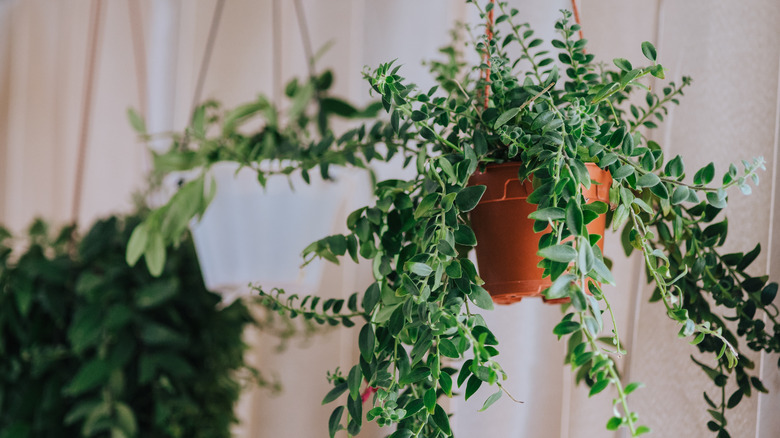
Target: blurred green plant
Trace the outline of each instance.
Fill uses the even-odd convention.
[[[45,222],[37,221],[29,228],[29,237],[20,242],[0,227],[0,438],[34,437],[196,437],[209,438],[228,437],[235,418],[233,409],[244,381],[273,385],[244,363],[243,331],[254,320],[241,300],[221,308],[219,296],[204,289],[195,253],[188,238],[168,251],[162,272],[155,278],[143,267],[129,268],[124,255],[131,230],[142,220],[139,216],[109,218],[95,223],[82,239],[74,244],[72,227],[64,228],[54,236]],[[11,248],[25,248],[19,255]]]
[[[270,176],[283,177],[299,171],[305,183],[310,183],[310,172],[318,172],[324,181],[330,179],[330,167],[346,166],[369,169],[367,165],[373,159],[389,161],[399,149],[405,148],[405,144],[397,144],[389,124],[376,120],[372,127],[360,126],[337,138],[331,126],[336,118],[344,121],[376,118],[382,107],[378,102],[360,110],[348,102],[329,95],[334,78],[330,70],[302,81],[293,78],[285,88],[286,103],[275,103],[262,94],[256,100],[226,110],[216,101],[205,102],[194,110],[190,123],[182,133],[147,133],[144,120],[130,109],[128,119],[145,142],[160,138],[172,141],[165,153],[152,152],[154,158],[153,187],[158,185],[162,177],[175,172],[190,171],[194,174],[165,204],[155,209],[135,230],[128,247],[127,262],[133,266],[142,256],[151,273],[158,274],[165,259],[165,247],[176,243],[194,218],[202,216],[216,191],[208,170],[213,164],[226,161],[238,163],[240,168],[249,168],[256,172],[259,184],[264,186]],[[375,148],[376,144],[386,144],[382,154]]]

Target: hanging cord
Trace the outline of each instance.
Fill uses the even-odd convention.
[[[582,30],[580,17],[579,10],[577,4],[577,0],[571,0],[573,12],[576,24],[581,26],[578,32],[580,40],[584,39],[583,34],[583,30]],[[583,53],[585,53],[585,51],[583,48]]]
[[[304,51],[306,57],[308,71],[311,78],[315,78],[314,63],[314,54],[306,20],[301,2],[301,0],[295,0],[294,4],[301,34]]]
[[[483,70],[481,74],[486,83],[483,93],[484,95],[484,101],[483,103],[484,109],[488,109],[490,88],[490,72],[491,74],[490,65],[490,52],[489,45],[493,38],[494,14],[494,7],[492,7],[488,13],[485,31],[486,37],[486,47],[483,56],[484,61],[487,67]],[[491,4],[495,5],[495,0],[490,0]]]
[[[210,62],[222,14],[224,8],[225,0],[218,0],[216,4],[210,27],[206,45],[201,62],[191,107],[191,112],[193,112],[199,103],[201,98],[206,76]]]
[[[74,224],[78,223],[82,200],[85,165],[91,115],[95,68],[97,63],[98,48],[101,37],[103,12],[103,0],[93,0],[91,5],[87,55],[85,71],[83,102],[79,135],[72,205],[71,219]]]
[[[146,57],[143,33],[143,28],[139,0],[128,0],[128,6],[129,12],[128,16],[130,23],[131,36],[137,81],[137,85],[139,96],[139,109],[141,118],[145,120],[147,109],[147,99],[146,67]]]
[[[272,89],[274,104],[277,106],[281,104],[282,98],[282,50],[281,43],[282,39],[281,32],[281,9],[280,0],[273,0],[272,5]]]
[[[225,2],[224,0],[217,0],[212,18],[206,44],[198,73],[195,90],[190,108],[190,121],[193,121],[195,109],[200,101],[208,68],[211,58]],[[189,130],[185,129],[181,142],[182,147],[186,147],[189,142]]]

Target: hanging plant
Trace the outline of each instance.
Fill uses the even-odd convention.
[[[568,11],[555,25],[560,37],[550,43],[557,49],[557,64],[526,24],[514,24],[518,11],[501,2],[476,6],[487,23],[487,35],[476,39],[475,50],[486,58],[466,71],[458,60],[432,64],[439,85],[422,91],[407,83],[391,61],[364,75],[389,115],[390,144],[415,145],[404,150],[416,166],[417,176],[409,181],[390,180],[377,183],[374,204],[354,211],[346,221],[350,232],[321,239],[308,247],[304,256],[335,260],[343,256],[370,259],[375,280],[361,296],[325,300],[257,289],[266,305],[284,314],[348,327],[361,321],[359,339],[360,361],[345,373],[329,373],[333,387],[322,403],[347,399],[334,409],[329,422],[330,437],[344,427],[352,436],[360,432],[364,419],[398,427],[391,437],[452,435],[448,414],[438,400],[461,386],[467,400],[481,387],[495,386],[483,409],[507,393],[502,383],[508,377],[496,359],[499,341],[475,309],[491,310],[494,304],[480,271],[467,257],[469,249],[482,244],[471,223],[487,188],[471,180],[493,164],[515,163],[517,182],[531,188],[526,201],[535,207],[531,213],[542,274],[549,282],[542,292],[547,300],[568,300],[553,334],[567,340],[566,362],[595,395],[612,386],[615,392],[613,415],[604,419],[608,430],[626,428],[633,437],[650,431],[629,406],[629,395],[642,384],[621,381],[615,360],[624,350],[614,322],[616,316],[601,285],[615,282],[599,245],[601,238],[587,227],[598,219],[621,234],[626,253],[640,252],[659,308],[680,325],[679,335],[712,359],[697,363],[720,389],[718,396],[704,392],[711,418],[706,427],[726,437],[726,411],[754,392],[765,390],[744,350],[780,352],[780,328],[775,300],[778,285],[745,272],[760,250],[760,245],[745,253],[722,253],[728,222],[718,217],[727,204],[730,187],[748,194],[765,162],[760,158],[730,166],[718,183],[713,163],[691,173],[679,155],[667,160],[659,144],[645,136],[678,100],[691,79],[650,90],[646,78],[664,79],[665,73],[650,42],[640,46],[648,65],[636,66],[618,57],[613,67],[596,64]],[[582,192],[598,185],[587,168],[594,165],[611,174],[607,202],[588,200]],[[644,92],[645,105],[632,104],[628,97]],[[729,394],[724,391],[729,380],[736,381],[736,390]],[[506,221],[521,221],[525,217],[507,217]]]
[[[317,172],[320,180],[331,180],[331,167],[349,167],[366,168],[371,159],[390,160],[403,145],[394,143],[393,133],[380,121],[369,128],[362,126],[337,138],[330,126],[333,118],[362,119],[375,117],[381,108],[378,103],[361,110],[343,100],[327,95],[334,79],[332,73],[327,71],[302,82],[294,78],[285,88],[288,109],[284,112],[266,96],[260,95],[256,100],[224,111],[218,102],[210,101],[198,106],[193,113],[190,124],[182,133],[166,134],[172,140],[170,148],[164,153],[153,153],[154,162],[153,185],[157,188],[165,175],[190,171],[190,176],[164,205],[154,210],[135,230],[128,246],[127,261],[132,266],[143,256],[150,273],[158,274],[165,259],[165,246],[176,244],[193,219],[204,214],[217,191],[210,169],[217,163],[233,163],[238,170],[247,169],[253,171],[259,184],[265,188],[269,178],[299,176],[306,185],[312,181],[311,172]],[[155,135],[147,133],[143,119],[131,110],[129,116],[131,123],[144,140],[155,139]],[[381,156],[375,149],[377,143],[392,145]]]
[[[726,438],[727,412],[755,391],[766,391],[743,350],[779,352],[777,284],[746,272],[760,252],[760,245],[743,253],[722,253],[728,225],[720,216],[732,187],[749,195],[765,162],[760,158],[730,166],[717,183],[714,163],[690,173],[680,156],[666,159],[659,144],[647,137],[692,82],[687,77],[650,91],[647,78],[665,79],[652,43],[640,45],[648,65],[636,67],[621,57],[613,61],[614,67],[596,64],[568,11],[555,25],[560,37],[550,42],[557,51],[555,60],[527,25],[514,23],[518,11],[502,3],[473,3],[488,24],[472,48],[485,57],[478,65],[466,66],[450,47],[448,62],[430,64],[439,86],[420,91],[399,76],[400,67],[387,63],[364,75],[390,118],[337,135],[319,121],[319,134],[313,135],[309,123],[332,114],[358,114],[342,102],[326,110],[320,87],[330,80],[312,77],[310,84],[288,86],[294,117],[283,117],[267,99],[221,114],[210,104],[199,108],[185,133],[175,138],[173,151],[157,159],[160,168],[178,170],[229,159],[256,170],[261,185],[274,173],[307,172],[317,167],[325,178],[331,165],[367,166],[373,159],[386,160],[400,152],[418,172],[411,180],[389,180],[376,183],[374,204],[355,210],[347,220],[349,232],[315,241],[304,252],[306,261],[319,257],[336,262],[342,257],[370,259],[375,280],[361,296],[354,294],[344,300],[285,294],[283,290],[258,291],[262,303],[283,314],[325,324],[351,326],[361,322],[359,340],[360,360],[345,374],[335,371],[327,376],[334,386],[322,402],[334,402],[347,393],[346,402],[335,408],[328,423],[331,436],[344,427],[352,435],[359,433],[364,419],[398,427],[393,437],[452,435],[448,415],[438,400],[460,386],[468,399],[482,386],[498,387],[485,401],[485,409],[505,394],[497,339],[475,308],[492,310],[495,287],[485,280],[467,254],[483,240],[472,225],[487,188],[473,178],[504,162],[516,166],[517,184],[525,187],[541,271],[544,298],[563,303],[563,317],[552,333],[568,342],[566,361],[593,396],[613,386],[615,393],[613,415],[605,420],[607,430],[626,428],[633,437],[650,431],[628,405],[628,396],[642,384],[621,381],[615,360],[624,351],[604,284],[614,284],[609,261],[601,254],[601,236],[588,227],[599,221],[620,234],[626,255],[639,251],[654,291],[651,300],[680,326],[679,335],[713,358],[697,363],[720,389],[718,396],[705,392],[710,430]],[[204,211],[212,192],[204,174],[187,184],[134,231],[127,250],[131,264],[144,255],[152,272],[158,272],[165,246],[176,241],[191,219]],[[239,126],[254,116],[261,118],[261,129],[245,135]],[[284,159],[287,164],[270,173],[257,164],[266,159]],[[608,190],[608,202],[592,200],[588,192]],[[589,170],[595,166],[611,177],[596,181]],[[628,98],[643,92],[645,104]],[[725,392],[732,379],[737,389]]]

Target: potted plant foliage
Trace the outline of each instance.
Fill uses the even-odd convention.
[[[96,222],[83,237],[75,238],[73,226],[56,233],[43,221],[34,222],[26,239],[15,238],[0,227],[0,437],[16,437],[228,437],[236,418],[233,410],[244,384],[262,377],[244,363],[244,329],[254,321],[243,301],[221,307],[220,297],[204,288],[191,240],[183,239],[177,249],[167,250],[167,260],[159,277],[154,277],[143,267],[129,268],[124,259],[131,230],[141,221],[142,215],[124,217],[110,217]]]
[[[761,158],[730,166],[718,181],[713,163],[692,172],[679,156],[668,159],[646,134],[678,99],[690,82],[689,78],[651,91],[644,82],[649,75],[663,80],[665,73],[650,42],[640,46],[648,65],[636,66],[619,57],[612,66],[597,65],[566,11],[555,26],[561,37],[551,42],[557,53],[545,52],[527,25],[513,22],[517,11],[500,2],[476,6],[488,24],[474,46],[484,60],[470,69],[457,62],[433,65],[439,85],[422,91],[405,82],[391,61],[365,74],[374,92],[380,96],[395,138],[389,145],[406,144],[404,151],[416,157],[417,177],[408,181],[390,180],[377,183],[374,204],[354,211],[348,218],[349,233],[321,239],[308,247],[304,255],[334,259],[341,256],[371,259],[375,280],[360,298],[355,294],[347,300],[324,300],[258,289],[266,304],[285,314],[347,325],[362,319],[359,338],[360,361],[345,373],[328,375],[334,386],[322,403],[334,402],[347,392],[346,402],[334,409],[328,425],[331,437],[342,427],[355,436],[365,419],[398,427],[391,437],[450,436],[449,416],[438,400],[464,385],[466,399],[484,385],[498,387],[485,403],[485,409],[503,395],[506,375],[496,359],[498,341],[474,307],[490,310],[494,304],[481,273],[492,266],[476,266],[467,256],[469,249],[483,244],[475,215],[489,190],[479,178],[509,166],[502,190],[513,184],[523,187],[531,210],[519,217],[504,217],[508,224],[530,219],[536,247],[530,256],[548,282],[542,289],[545,299],[567,301],[553,335],[568,338],[566,361],[594,395],[614,386],[614,413],[605,419],[607,430],[626,428],[632,437],[651,431],[629,407],[628,397],[641,383],[621,381],[614,358],[623,348],[615,331],[602,344],[603,320],[616,318],[601,285],[615,283],[599,245],[601,236],[588,226],[599,221],[620,232],[627,253],[640,252],[659,307],[680,326],[679,335],[713,358],[710,363],[696,362],[720,388],[736,380],[736,389],[720,398],[704,394],[711,418],[706,427],[726,437],[726,412],[754,391],[766,391],[741,348],[770,352],[780,351],[780,336],[775,299],[778,285],[745,270],[760,252],[760,244],[746,253],[722,253],[728,223],[718,215],[726,207],[729,187],[749,193],[764,163]],[[609,202],[596,201],[586,192],[596,186]],[[632,104],[628,97],[644,93],[644,105]],[[514,71],[523,64],[529,67],[523,75]],[[448,366],[455,361],[463,361],[458,370]]]
[[[730,187],[749,193],[764,163],[761,158],[730,166],[717,183],[713,163],[691,173],[679,156],[667,160],[660,146],[646,136],[691,83],[687,78],[651,91],[645,83],[650,75],[663,80],[665,73],[650,42],[640,46],[648,64],[636,67],[623,58],[614,59],[614,67],[596,63],[567,11],[555,25],[559,38],[550,42],[557,53],[549,53],[527,24],[516,24],[517,11],[502,2],[473,3],[487,24],[472,45],[483,61],[470,67],[452,55],[448,62],[430,64],[439,85],[423,91],[406,82],[391,61],[364,75],[389,117],[308,146],[320,152],[311,162],[296,156],[291,170],[346,163],[360,166],[401,153],[418,170],[414,179],[377,182],[374,202],[349,214],[347,234],[327,236],[304,249],[304,259],[370,259],[375,280],[364,293],[344,300],[285,294],[284,290],[257,288],[262,303],[283,314],[348,327],[360,322],[359,362],[344,373],[329,373],[333,387],[322,403],[347,399],[333,410],[328,427],[331,436],[345,427],[350,435],[358,434],[365,419],[397,427],[392,437],[451,436],[449,416],[438,400],[460,386],[468,399],[483,385],[498,388],[485,402],[485,409],[506,393],[501,383],[507,376],[496,359],[499,341],[475,309],[491,310],[494,302],[507,302],[541,292],[545,299],[562,303],[563,317],[552,333],[568,342],[566,361],[593,396],[612,386],[615,392],[613,416],[604,418],[608,430],[624,428],[634,437],[650,431],[630,408],[628,397],[641,384],[621,381],[614,358],[624,350],[616,330],[602,339],[605,319],[616,320],[601,284],[614,284],[609,261],[602,256],[600,227],[620,231],[626,253],[640,252],[659,307],[680,326],[679,335],[713,358],[710,363],[696,362],[720,389],[733,379],[737,389],[718,398],[704,394],[712,418],[706,426],[723,437],[728,436],[726,412],[755,391],[766,391],[741,349],[780,352],[776,304],[777,285],[745,271],[760,252],[760,245],[744,253],[722,253],[728,223],[719,214],[726,206]],[[181,201],[174,198],[130,245],[135,260],[142,253],[153,260],[163,242],[171,242],[203,203]],[[489,274],[496,263],[479,256],[479,270],[468,256],[471,248],[514,241],[534,242],[527,256],[515,251],[515,266],[523,263],[539,270],[511,280],[512,268]],[[503,219],[509,226],[492,239],[480,231],[487,203],[509,196],[515,205],[515,215]],[[173,214],[180,203],[190,209],[175,213],[180,227],[160,227],[160,218]],[[484,177],[505,172],[495,187],[483,185]],[[204,198],[202,186],[193,191],[196,200]],[[526,238],[515,237],[516,228],[526,229]],[[643,93],[644,105],[628,98]],[[267,174],[258,172],[261,183]]]
[[[368,186],[368,180],[333,168],[348,166],[366,168],[365,162],[374,158],[373,144],[384,141],[384,132],[360,132],[359,140],[348,144],[336,138],[330,126],[334,117],[349,119],[375,117],[381,108],[377,102],[360,111],[349,103],[327,94],[333,82],[332,72],[326,71],[305,81],[291,80],[285,88],[285,111],[263,94],[251,102],[223,110],[218,102],[210,101],[198,106],[192,114],[190,125],[181,133],[170,134],[171,147],[163,153],[153,153],[155,186],[165,188],[163,180],[178,187],[164,206],[155,210],[135,231],[129,245],[128,261],[132,266],[143,255],[150,272],[157,272],[164,261],[164,247],[177,241],[184,230],[190,226],[207,287],[229,297],[246,293],[248,282],[259,281],[300,291],[313,292],[318,284],[321,267],[316,260],[304,271],[299,270],[299,253],[311,241],[333,232],[338,212],[351,204],[353,187]],[[160,136],[146,132],[144,120],[130,110],[131,122],[144,140]],[[271,235],[290,244],[283,247],[269,244]],[[319,217],[316,222],[303,226],[308,217]]]

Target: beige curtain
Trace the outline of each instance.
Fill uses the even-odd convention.
[[[728,216],[732,226],[728,248],[742,251],[758,240],[764,249],[754,272],[769,271],[774,281],[780,280],[780,220],[777,214],[780,178],[777,170],[780,79],[780,4],[775,0],[711,0],[622,2],[602,0],[581,2],[582,21],[591,52],[606,62],[618,56],[641,62],[640,42],[653,41],[670,76],[693,75],[694,84],[655,136],[669,154],[682,154],[692,169],[714,160],[719,171],[736,159],[764,155],[768,164],[760,185],[750,197],[732,196]],[[18,231],[37,215],[64,222],[71,219],[77,144],[83,104],[90,0],[0,0],[0,220]],[[84,199],[79,214],[82,225],[111,211],[130,209],[130,194],[142,186],[148,159],[125,119],[126,107],[157,102],[147,110],[161,127],[182,128],[187,118],[216,0],[105,0],[88,139]],[[570,371],[561,366],[564,345],[555,342],[551,331],[560,316],[557,308],[528,300],[489,315],[503,344],[502,364],[511,376],[507,386],[524,405],[503,399],[486,412],[476,414],[487,393],[450,403],[457,436],[589,438],[622,436],[603,430],[612,400],[608,393],[589,400],[586,391],[573,385]],[[399,57],[405,75],[420,84],[430,84],[419,61],[436,55],[436,49],[448,40],[448,30],[456,20],[475,20],[473,12],[458,1],[303,0],[315,49],[332,40],[334,44],[318,65],[335,69],[337,94],[364,103],[368,93],[359,73],[363,67]],[[615,262],[619,287],[607,292],[623,318],[617,323],[630,353],[620,361],[624,375],[648,385],[631,396],[632,405],[658,436],[709,437],[701,391],[709,382],[687,357],[694,350],[684,341],[674,341],[677,329],[658,306],[646,303],[648,292],[638,259],[624,259],[617,237],[607,236],[607,253]],[[348,368],[357,359],[353,330],[333,330],[304,345],[295,342],[283,355],[274,353],[275,341],[261,333],[249,332],[246,339],[254,346],[249,359],[264,371],[278,374],[286,388],[281,395],[248,389],[237,409],[243,422],[236,429],[236,437],[323,436],[331,406],[319,406],[327,387],[325,371]],[[230,106],[253,98],[259,91],[273,96],[272,0],[228,0],[225,6],[202,97],[216,98]],[[754,356],[770,394],[746,398],[730,418],[733,437],[770,438],[780,435],[780,376],[776,356]],[[281,76],[305,75],[304,55],[292,2],[280,0]],[[328,267],[319,294],[335,297],[364,289],[370,280],[366,266]],[[569,1],[516,0],[511,2],[543,35]],[[149,74],[138,75],[132,29],[141,31]],[[140,27],[132,28],[131,7],[139,7]],[[381,436],[389,433],[369,427],[362,436]]]

